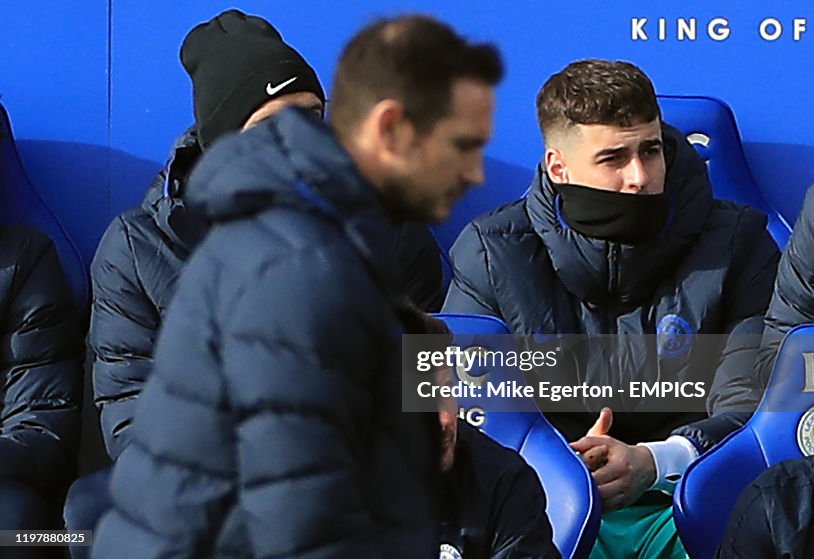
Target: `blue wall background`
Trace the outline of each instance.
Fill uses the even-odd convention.
[[[574,60],[591,56],[632,60],[650,74],[659,93],[716,96],[731,104],[736,115],[751,168],[768,202],[792,222],[796,218],[806,187],[814,181],[814,106],[808,99],[814,88],[814,4],[801,1],[776,1],[769,7],[755,0],[737,4],[692,0],[671,4],[637,0],[614,3],[594,0],[567,2],[520,0],[502,3],[485,0],[452,1],[398,0],[339,2],[323,0],[222,2],[213,0],[90,0],[68,3],[58,0],[3,1],[0,22],[0,95],[9,112],[28,173],[89,260],[106,225],[116,213],[139,202],[150,179],[163,162],[174,137],[192,121],[190,86],[177,55],[183,36],[191,27],[232,6],[267,17],[312,63],[326,86],[330,86],[334,63],[342,45],[358,27],[378,16],[416,10],[436,15],[474,38],[497,42],[509,67],[506,81],[499,89],[495,136],[488,149],[488,189],[508,200],[524,191],[543,146],[534,119],[534,95],[547,76]],[[760,37],[759,24],[767,18],[776,18],[783,26],[783,34],[773,42]],[[696,40],[678,40],[675,18],[696,18]],[[707,22],[716,17],[726,18],[727,38],[718,41],[707,34]],[[632,39],[633,18],[648,18],[642,27],[649,38]],[[793,19],[805,20],[807,30],[795,40]],[[665,18],[666,37],[660,40],[658,18]]]

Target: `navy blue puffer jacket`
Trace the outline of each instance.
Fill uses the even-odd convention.
[[[55,247],[47,237],[35,230],[16,226],[0,228],[0,363],[0,478],[21,481],[45,493],[65,488],[75,472],[75,459],[79,441],[82,341],[71,298]]]
[[[753,372],[764,314],[771,294],[779,253],[765,227],[767,218],[756,210],[737,204],[713,199],[704,163],[676,129],[664,126],[665,143],[675,146],[675,156],[667,171],[665,190],[671,199],[671,219],[659,237],[650,243],[632,246],[585,237],[569,227],[560,213],[560,202],[545,174],[539,169],[527,197],[474,220],[464,229],[452,250],[455,277],[444,306],[444,312],[481,313],[501,317],[517,334],[650,334],[648,347],[632,347],[621,337],[611,355],[594,354],[582,374],[594,383],[624,386],[630,381],[673,380],[711,366],[706,378],[715,378],[708,390],[707,411],[717,416],[687,426],[705,414],[678,413],[614,414],[613,436],[628,443],[662,439],[673,431],[688,436],[703,451],[745,420],[760,398],[761,389]],[[729,341],[721,344],[719,359],[692,362],[693,346],[688,344],[679,355],[659,350],[655,333],[676,322],[693,341],[706,334],[726,335]],[[585,414],[555,414],[550,419],[572,441],[583,435],[596,416]]]
[[[788,244],[780,260],[774,292],[765,319],[765,326],[758,365],[762,386],[767,383],[772,371],[778,348],[785,334],[798,325],[814,323],[814,186],[808,190],[801,211]]]
[[[175,291],[176,282],[182,266],[205,231],[205,224],[186,209],[179,193],[192,166],[201,154],[194,130],[184,133],[176,142],[168,162],[152,183],[141,206],[122,213],[107,228],[91,265],[92,290],[93,294],[89,342],[94,354],[93,375],[95,405],[100,409],[102,430],[109,455],[115,460],[130,440],[129,431],[137,398],[152,367],[155,342],[164,314]]]
[[[93,378],[95,403],[101,412],[102,430],[109,455],[115,460],[130,441],[129,431],[137,399],[152,368],[155,344],[164,315],[174,294],[180,270],[205,232],[206,223],[185,207],[185,184],[192,167],[202,155],[194,129],[190,129],[177,140],[166,165],[153,181],[141,206],[124,212],[112,222],[103,236],[91,267],[93,299],[89,340],[94,354]],[[397,228],[396,253],[410,297],[419,307],[429,312],[439,310],[441,303],[442,268],[439,249],[427,226],[411,224]]]
[[[188,197],[216,224],[185,267],[159,339],[154,370],[138,403],[131,442],[115,464],[112,481],[113,511],[101,521],[94,549],[95,558],[296,557],[300,558],[437,557],[438,416],[401,413],[401,333],[422,331],[423,323],[402,289],[393,249],[394,229],[376,194],[326,128],[305,112],[290,108],[271,121],[213,147],[190,178]]]
[[[454,557],[457,552],[465,559],[562,559],[553,541],[552,528],[546,512],[546,496],[536,473],[517,452],[502,446],[464,421],[459,420],[454,462],[451,471],[444,474],[441,533],[442,548],[452,548],[446,557]]]

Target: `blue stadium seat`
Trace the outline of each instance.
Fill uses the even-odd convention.
[[[84,312],[88,301],[89,293],[88,273],[78,250],[53,212],[46,204],[29,179],[22,164],[13,136],[8,114],[0,103],[0,223],[28,225],[47,234],[55,244],[72,291],[77,308]]]
[[[465,226],[478,216],[489,212],[507,203],[520,199],[526,191],[533,177],[536,162],[530,162],[527,168],[509,164],[487,156],[484,161],[486,181],[484,185],[469,190],[463,198],[455,205],[449,218],[443,223],[434,225],[432,228],[441,249],[448,252],[456,239]],[[531,137],[528,141],[539,142],[539,137]]]
[[[709,174],[715,197],[751,205],[764,211],[769,217],[768,230],[782,250],[791,234],[791,227],[776,210],[769,206],[754,180],[747,163],[734,115],[730,107],[722,101],[710,97],[658,95],[658,100],[662,110],[664,121],[681,130],[708,164]]]
[[[458,399],[458,405],[465,410],[480,409],[482,413],[475,416],[483,420],[480,429],[503,445],[517,450],[536,471],[546,492],[548,500],[547,510],[554,532],[554,541],[564,559],[579,559],[588,557],[598,532],[601,512],[601,500],[591,476],[581,459],[575,454],[562,436],[528,400],[517,401],[519,411],[506,411],[508,403],[503,399],[498,403],[494,398]],[[509,329],[501,320],[490,316],[451,314],[438,314],[438,318],[444,320],[454,335],[454,341],[460,348],[482,347],[493,351],[510,349],[512,345]],[[457,371],[460,379],[464,373],[471,379],[488,376],[492,382],[515,379],[523,382],[522,374],[518,369]]]
[[[809,455],[814,453],[814,325],[804,325],[794,329],[783,340],[768,386],[758,409],[746,425],[729,436],[691,464],[676,489],[674,497],[674,517],[681,538],[692,559],[712,559],[723,536],[729,515],[741,491],[765,469],[783,460],[804,457],[801,445]]]

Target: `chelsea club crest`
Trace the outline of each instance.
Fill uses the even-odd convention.
[[[440,547],[440,552],[439,559],[462,559],[462,554],[457,548],[452,545],[447,543],[443,543]]]
[[[684,356],[690,351],[693,341],[693,331],[689,323],[681,317],[675,314],[667,314],[659,322],[657,326],[657,347],[659,356],[671,358]]]

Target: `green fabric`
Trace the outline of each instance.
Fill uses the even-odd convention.
[[[686,559],[687,555],[677,533],[672,514],[672,502],[660,503],[638,503],[617,511],[603,514],[597,541],[590,555],[590,559]]]

